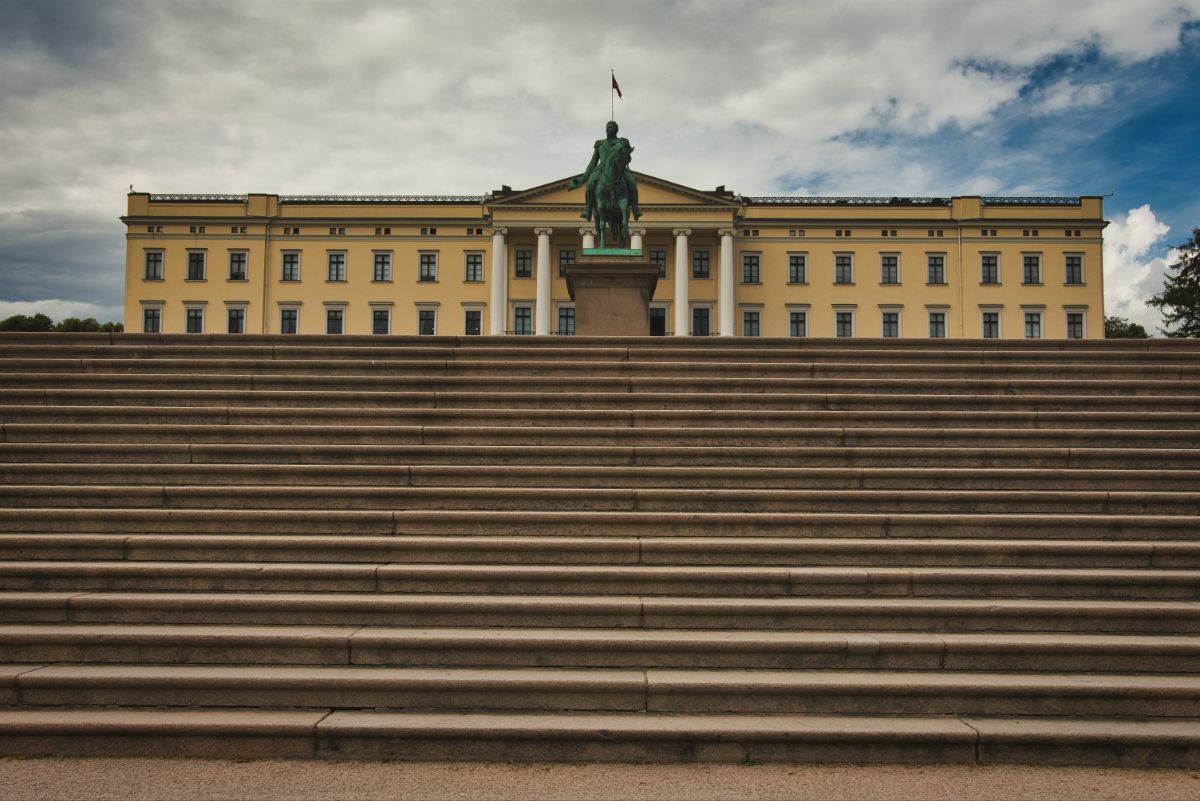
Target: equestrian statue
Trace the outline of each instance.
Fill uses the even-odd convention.
[[[641,217],[636,182],[629,168],[633,148],[626,138],[617,137],[618,125],[614,120],[606,124],[606,138],[595,142],[593,155],[583,175],[572,179],[568,184],[568,189],[573,190],[586,183],[585,209],[581,216],[584,220],[595,221],[601,249],[607,247],[610,239],[614,247],[621,247],[629,241],[628,217],[631,211],[635,220]]]

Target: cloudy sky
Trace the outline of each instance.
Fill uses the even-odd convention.
[[[722,183],[742,194],[950,195],[1113,194],[1105,199],[1107,311],[1155,326],[1158,316],[1142,302],[1160,289],[1170,250],[1200,224],[1200,0],[845,0],[841,2],[680,0],[363,2],[342,0],[0,0],[0,316],[31,311],[121,320],[124,209],[127,187],[151,192],[481,194],[506,183],[521,189],[580,172],[609,115],[609,68],[614,69],[623,91],[615,115],[636,147],[635,169],[706,189]]]

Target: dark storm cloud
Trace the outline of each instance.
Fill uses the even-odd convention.
[[[71,297],[84,301],[102,303],[121,294],[123,277],[118,267],[123,264],[123,237],[120,228],[107,219],[70,212],[25,211],[0,215],[0,263],[3,267],[3,276],[0,282],[0,299],[12,301],[32,301],[46,298]]]

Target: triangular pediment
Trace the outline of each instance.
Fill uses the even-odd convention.
[[[652,206],[733,207],[740,205],[730,192],[703,191],[634,171],[634,175],[638,184],[639,200],[642,207]],[[584,201],[583,188],[568,190],[569,177],[524,190],[520,190],[505,194],[494,194],[487,203],[492,206],[515,207],[538,207],[581,206]]]

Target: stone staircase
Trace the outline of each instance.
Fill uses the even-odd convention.
[[[9,334],[0,344],[0,754],[108,754],[415,759],[1003,762],[1200,766],[1200,343],[1184,341],[1002,341],[272,337]]]

